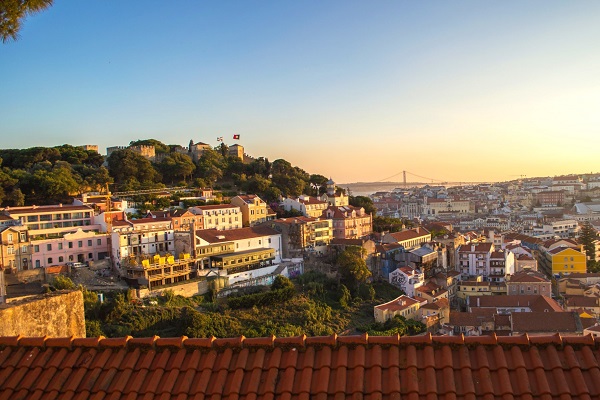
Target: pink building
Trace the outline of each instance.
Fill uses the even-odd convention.
[[[333,221],[333,236],[337,239],[356,239],[368,237],[372,232],[372,219],[371,215],[366,213],[363,207],[345,206],[330,206],[323,212],[322,217]]]
[[[36,240],[31,242],[32,265],[36,268],[47,267],[54,265],[63,265],[69,262],[76,263],[84,263],[91,262],[108,258],[109,253],[108,238],[108,234],[97,234],[93,232],[86,232],[81,229],[73,233],[67,233],[61,238]]]

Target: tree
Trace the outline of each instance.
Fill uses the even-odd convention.
[[[350,292],[346,286],[342,284],[341,286],[340,284],[339,295],[340,295],[339,300],[341,307],[345,309],[348,308],[349,304],[351,300],[351,296]]]
[[[141,184],[155,183],[159,175],[152,165],[149,160],[129,149],[122,149],[113,152],[108,159],[108,168],[111,175],[114,179],[115,183],[120,184],[126,184],[126,186],[135,186]]]
[[[53,281],[53,287],[57,290],[72,290],[76,288],[76,286],[72,280],[68,277],[62,275],[58,275]]]
[[[585,222],[581,228],[579,235],[579,239],[581,243],[582,243],[588,259],[587,265],[588,269],[594,265],[595,259],[595,241],[598,240],[598,234],[594,228],[589,222]]]
[[[311,174],[309,180],[310,187],[315,189],[316,195],[318,196],[326,192],[327,188],[327,184],[328,180],[325,176],[317,174]]]
[[[372,199],[366,196],[350,196],[349,199],[349,204],[356,207],[360,207],[364,208],[365,212],[369,214],[375,214],[377,211],[373,203]]]
[[[10,40],[16,40],[23,20],[29,15],[42,11],[52,5],[53,0],[2,0],[0,3],[0,37],[4,43]]]
[[[382,232],[384,231],[392,233],[397,232],[402,230],[406,221],[397,218],[387,217],[373,216],[373,230],[376,232]]]
[[[187,182],[187,178],[191,176],[196,168],[196,166],[188,155],[177,153],[173,153],[164,157],[158,165],[159,170],[162,174],[164,183],[173,183],[177,180],[182,179]]]
[[[339,254],[336,260],[342,279],[358,289],[360,284],[366,282],[371,275],[364,258],[366,254],[366,250],[358,246],[348,246],[344,251]]]
[[[214,185],[216,181],[223,176],[223,159],[220,154],[213,150],[204,150],[202,155],[198,161],[195,176],[202,179],[210,186]]]
[[[271,287],[271,290],[277,290],[289,288],[295,288],[294,285],[289,278],[286,277],[281,275],[277,275],[275,278],[273,283]]]

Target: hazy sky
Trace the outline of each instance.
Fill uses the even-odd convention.
[[[239,134],[248,155],[285,159],[311,173],[325,174],[340,183],[383,180],[405,171],[429,178],[452,181],[511,180],[522,174],[533,176],[600,171],[600,1],[247,1],[57,0],[52,8],[25,20],[19,41],[0,45],[0,148],[89,144],[98,144],[103,155],[107,146],[128,144],[131,140],[153,138],[169,144],[187,145],[190,139],[216,145],[218,135],[233,145],[232,134]]]

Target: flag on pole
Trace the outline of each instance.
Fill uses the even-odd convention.
[[[217,141],[223,142],[223,137],[217,137]]]
[[[233,137],[234,140],[238,140],[240,139],[240,135],[238,134],[234,134]]]

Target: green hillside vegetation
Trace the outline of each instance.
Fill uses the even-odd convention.
[[[204,152],[201,158],[195,163],[188,154],[179,152],[181,145],[167,145],[155,139],[131,141],[130,146],[141,145],[154,145],[158,162],[151,162],[129,148],[114,151],[107,159],[93,151],[89,151],[77,146],[65,145],[48,148],[36,147],[25,149],[0,149],[0,202],[2,206],[39,205],[46,204],[69,203],[73,197],[88,191],[105,191],[108,184],[112,192],[179,186],[189,188],[211,187],[232,194],[243,192],[256,194],[267,201],[275,201],[281,196],[297,196],[303,194],[317,195],[325,192],[328,178],[317,174],[311,174],[281,158],[271,162],[262,156],[245,163],[240,159],[228,156],[228,147],[224,144]],[[142,201],[156,202],[156,198],[147,195]]]
[[[260,288],[258,293],[246,294],[241,293],[234,297],[212,301],[212,295],[185,298],[168,291],[161,297],[155,300],[133,300],[130,295],[121,293],[110,296],[102,305],[98,302],[96,293],[84,289],[87,337],[97,336],[118,337],[129,335],[136,337],[147,337],[155,334],[162,337],[175,337],[184,335],[190,337],[234,337],[242,335],[247,337],[307,335],[356,334],[365,331],[372,335],[395,333],[412,334],[423,332],[425,327],[420,323],[398,319],[385,325],[373,324],[373,306],[393,299],[402,294],[400,290],[386,283],[366,284],[366,290],[360,290],[351,296],[344,285],[318,272],[308,272],[292,282],[281,276],[273,286]],[[262,294],[270,299],[269,303],[252,304]],[[368,287],[373,287],[374,298],[370,298]]]

